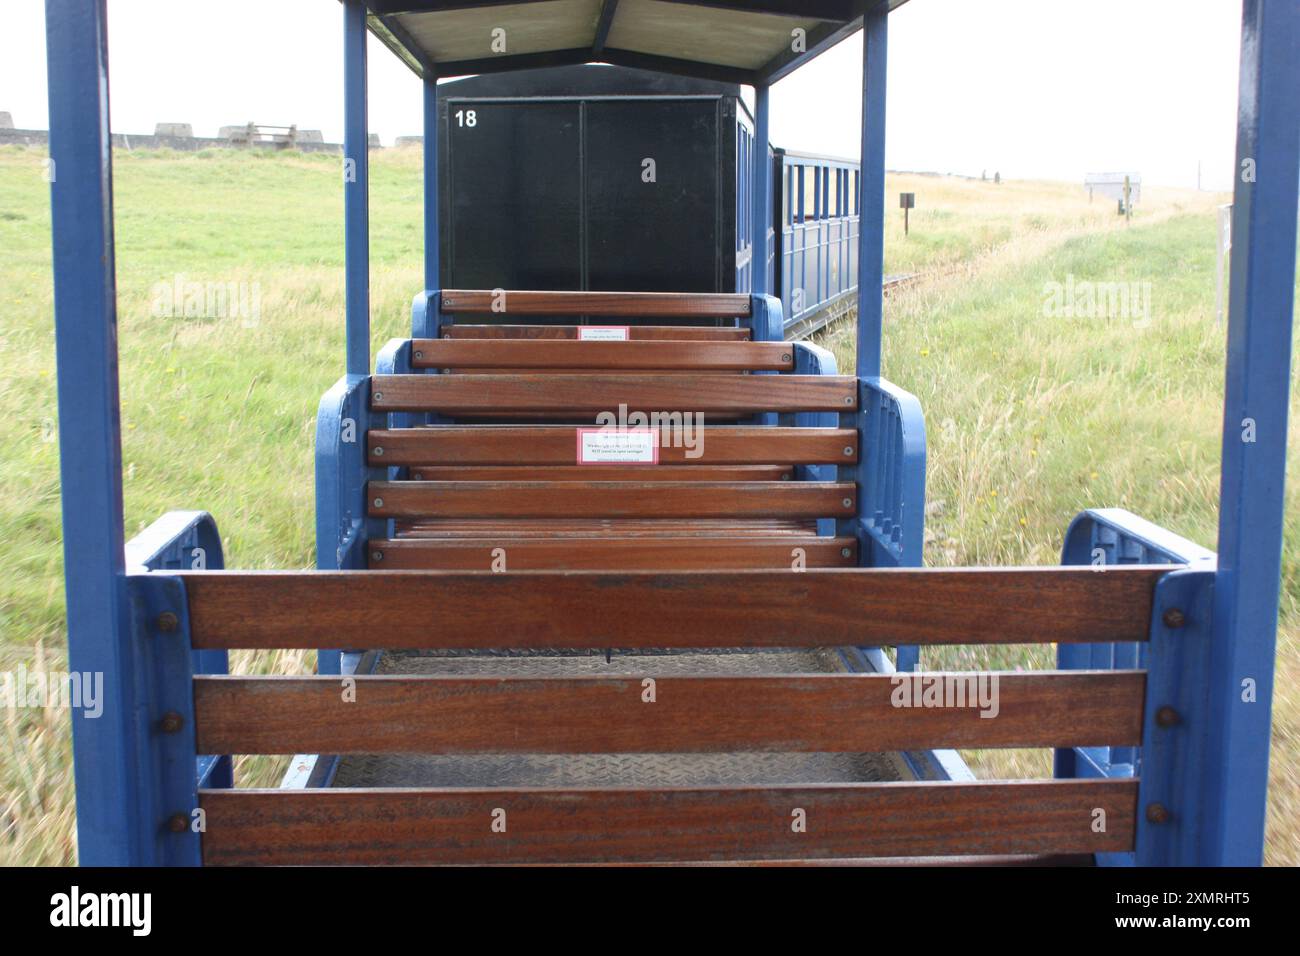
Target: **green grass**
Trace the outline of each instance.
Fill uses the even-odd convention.
[[[885,375],[921,397],[929,428],[927,561],[932,564],[1055,563],[1069,517],[1085,506],[1121,505],[1210,547],[1214,542],[1223,354],[1222,331],[1213,324],[1213,204],[1222,197],[1150,189],[1132,227],[1070,185],[898,176],[888,188],[918,193],[910,237],[903,238],[901,213],[889,211],[887,272],[927,272],[927,281],[889,297]],[[216,515],[232,567],[305,568],[314,563],[312,434],[318,398],[343,371],[343,216],[339,157],[212,150],[201,153],[116,153],[115,194],[127,533],[132,535],[170,508],[204,508]],[[63,593],[57,445],[51,430],[55,409],[48,197],[40,151],[6,146],[0,152],[0,348],[6,372],[0,383],[0,588],[0,669],[64,666]],[[75,858],[68,732],[64,712],[5,709],[0,715],[0,863],[68,863]],[[419,150],[376,153],[372,169],[371,251],[374,346],[408,331],[410,298],[421,286],[421,202]],[[1286,573],[1269,843],[1270,862],[1300,864],[1300,790],[1296,548],[1299,510],[1292,490],[1288,502]],[[1144,329],[1122,320],[1045,319],[1043,283],[1079,279],[1150,282],[1154,320]],[[257,283],[261,293],[260,322],[152,316],[153,287],[179,274],[194,282]],[[1041,752],[980,752],[969,756],[982,774],[1041,772]],[[955,649],[947,662],[1027,665],[1048,660],[1017,649],[994,655]],[[236,668],[293,673],[311,665],[309,655],[284,654],[235,661]],[[262,759],[240,765],[244,781],[273,782],[279,764]],[[850,370],[852,329],[842,325],[824,336]]]

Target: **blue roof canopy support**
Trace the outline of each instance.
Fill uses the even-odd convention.
[[[882,12],[868,15],[863,40],[862,140],[860,157],[857,364],[857,375],[870,378],[880,376],[883,323],[884,229],[885,217],[885,125],[887,62],[887,13]]]
[[[435,78],[429,77],[423,80],[423,132],[424,254],[424,281],[426,290],[437,290],[440,286],[440,200],[438,176],[439,144],[438,99],[437,82]]]
[[[367,58],[366,6],[363,0],[344,0],[344,45],[345,119],[344,152],[346,299],[346,372],[351,375],[366,375],[370,370],[369,260]]]
[[[751,292],[756,295],[766,295],[771,291],[768,266],[770,249],[769,234],[772,222],[770,199],[773,191],[771,159],[769,155],[769,127],[770,103],[769,86],[760,85],[755,88],[755,129],[751,153],[751,214],[750,218],[751,236]]]
[[[1300,124],[1295,103],[1300,91],[1300,5],[1293,0],[1244,0],[1237,147],[1222,458],[1218,566],[1215,583],[1208,754],[1207,813],[1201,848],[1202,857],[1227,865],[1257,865],[1262,858],[1272,690],[1280,582],[1292,327],[1295,298],[1297,204],[1300,185]]]

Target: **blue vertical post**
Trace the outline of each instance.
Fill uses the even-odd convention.
[[[768,154],[769,142],[770,86],[758,83],[755,87],[755,130],[751,156],[751,222],[751,292],[756,295],[767,295],[770,291],[768,268],[769,255],[768,232],[771,222],[770,204],[772,192],[771,165]]]
[[[881,374],[885,193],[885,141],[887,12],[867,13],[864,18],[862,122],[858,282],[857,376],[862,377],[877,377]]]
[[[344,141],[346,315],[346,370],[348,374],[365,375],[369,373],[370,359],[368,197],[367,49],[366,6],[363,0],[343,0],[345,108]]]
[[[46,11],[56,351],[64,556],[69,672],[103,674],[104,713],[95,720],[74,709],[72,719],[79,858],[85,865],[122,865],[144,862],[148,852],[137,809],[142,803],[139,743],[129,704],[134,666],[130,616],[124,576],[124,547],[108,89],[105,0],[47,0]]]
[[[440,243],[439,210],[440,200],[438,170],[439,130],[436,74],[429,72],[424,79],[423,113],[424,189],[424,254],[425,290],[433,291],[440,289]]]
[[[1214,588],[1214,633],[1212,647],[1205,831],[1201,836],[1205,862],[1255,866],[1262,858],[1281,553],[1292,322],[1295,297],[1297,202],[1300,179],[1300,6],[1293,0],[1244,0],[1240,72],[1237,159],[1234,205],[1217,573]]]

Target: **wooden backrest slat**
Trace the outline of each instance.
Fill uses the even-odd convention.
[[[1147,640],[1155,582],[1176,566],[1137,566],[968,569],[816,569],[803,571],[591,572],[571,571],[510,573],[381,571],[323,572],[177,572],[187,587],[193,645],[196,649],[353,647],[358,649],[536,647],[793,647],[853,645],[1123,642]]]
[[[854,538],[807,535],[777,537],[709,535],[695,536],[586,537],[558,534],[548,539],[518,537],[504,531],[488,539],[473,540],[460,537],[413,537],[371,540],[368,548],[369,568],[389,570],[441,570],[484,571],[499,570],[502,556],[510,570],[676,570],[789,569],[801,560],[806,568],[856,566],[857,542]]]
[[[652,789],[413,789],[201,790],[198,801],[207,819],[202,851],[206,864],[345,864],[635,862],[837,858],[1128,851],[1134,848],[1138,780],[1134,779],[1014,782],[906,783]],[[489,823],[505,808],[509,838],[493,833]],[[795,808],[805,811],[806,832],[794,832],[790,822]],[[1105,812],[1106,828],[1091,826],[1099,809]]]
[[[436,426],[417,428],[371,430],[367,436],[369,459],[372,465],[573,465],[575,461],[575,432],[572,426]],[[853,464],[858,460],[859,438],[856,429],[785,427],[705,426],[690,449],[681,443],[660,446],[660,465],[823,464]]]
[[[865,753],[943,748],[1048,747],[1135,745],[1141,742],[1145,673],[1138,671],[926,674],[909,675],[693,676],[656,675],[653,661],[639,660],[635,676],[584,677],[356,676],[355,697],[344,699],[336,677],[195,677],[194,689],[197,752],[229,754],[359,753],[500,754],[819,752]],[[655,678],[655,706],[643,701],[643,677]],[[938,705],[926,706],[922,695],[937,694]],[[898,706],[900,689],[908,693],[907,706]]]
[[[541,325],[489,325],[456,323],[441,326],[441,337],[451,339],[467,339],[572,340],[579,339],[581,326]],[[629,326],[628,341],[747,341],[752,338],[749,328],[728,328],[704,326]]]
[[[454,375],[377,375],[372,378],[371,407],[378,411],[503,412],[617,412],[622,404],[632,411],[696,412],[700,413],[770,411],[853,411],[857,406],[857,380],[851,376],[701,374],[697,376],[663,376],[631,373],[578,375],[534,374],[462,376]]]
[[[750,316],[750,298],[748,294],[704,293],[491,290],[443,290],[440,299],[441,312],[449,314],[542,315],[578,316],[733,318]]]
[[[424,466],[411,470],[410,478],[417,481],[646,481],[658,482],[711,481],[741,482],[754,481],[787,481],[793,479],[793,467],[784,465],[670,466],[652,467],[632,465],[569,465],[487,466],[480,465]]]
[[[631,517],[672,518],[748,517],[846,517],[855,514],[857,487],[853,483],[775,482],[735,482],[481,481],[403,481],[368,483],[369,514],[379,517],[495,517],[502,518]]]
[[[793,371],[794,348],[789,342],[587,341],[533,340],[416,339],[411,342],[413,368],[600,370],[696,370],[707,371],[740,370]]]

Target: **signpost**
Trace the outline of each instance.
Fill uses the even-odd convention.
[[[910,192],[904,192],[900,194],[900,208],[904,209],[905,237],[909,231],[909,215],[910,209],[915,207],[915,194]]]

